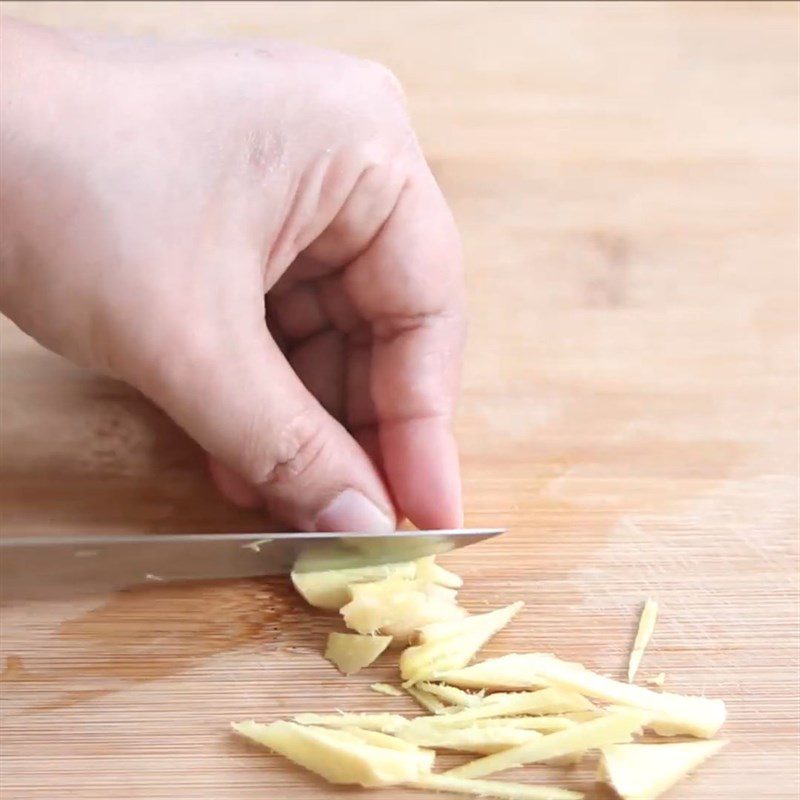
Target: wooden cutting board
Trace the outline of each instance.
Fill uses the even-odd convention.
[[[798,156],[797,4],[273,4],[5,3],[5,12],[49,23],[172,35],[286,36],[384,60],[402,78],[424,146],[458,217],[466,247],[472,323],[459,425],[469,525],[509,525],[508,536],[450,557],[445,563],[465,576],[464,603],[473,610],[522,598],[527,608],[484,652],[545,649],[622,677],[642,599],[657,596],[663,613],[641,674],[667,673],[667,688],[724,698],[729,703],[728,749],[669,796],[679,799],[788,800],[798,794],[797,328]],[[157,584],[90,603],[21,605],[2,608],[2,796],[6,800],[375,797],[377,792],[337,790],[229,736],[227,721],[342,708],[411,711],[411,703],[369,693],[367,684],[395,676],[395,655],[351,680],[342,678],[320,657],[325,634],[335,622],[302,606],[281,579],[177,588]],[[2,328],[2,534],[260,529],[263,519],[231,509],[211,493],[198,452],[167,420],[124,386],[73,367],[45,352],[5,321]],[[611,796],[593,785],[590,768],[577,768],[558,780],[598,798]],[[399,789],[380,793],[387,800],[426,796]],[[532,769],[509,776],[546,780],[547,770]]]

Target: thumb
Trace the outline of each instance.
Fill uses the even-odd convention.
[[[263,498],[271,514],[299,530],[387,532],[395,530],[396,519],[391,499],[372,461],[341,424],[328,414],[301,382],[276,345],[265,333],[237,341],[227,330],[223,344],[214,343],[201,357],[182,357],[166,364],[158,387],[150,396],[216,459],[254,486]]]

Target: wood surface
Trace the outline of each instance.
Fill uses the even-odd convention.
[[[728,749],[669,795],[677,800],[787,800],[798,797],[798,556],[797,549],[798,5],[789,3],[285,4],[5,3],[5,12],[48,23],[173,36],[279,36],[339,48],[385,61],[403,81],[422,141],[460,223],[466,248],[472,324],[459,422],[468,524],[509,526],[509,535],[445,560],[465,577],[464,603],[474,609],[522,598],[527,608],[484,652],[548,649],[622,678],[642,600],[658,596],[663,611],[640,675],[667,672],[667,688],[726,699]],[[302,711],[412,709],[410,702],[369,693],[367,684],[395,676],[396,654],[386,653],[375,668],[346,680],[321,658],[324,636],[335,622],[302,606],[281,579],[179,588],[156,585],[97,601],[8,606],[2,610],[2,797],[11,800],[149,798],[422,798],[426,792],[338,790],[231,737],[226,726],[234,718],[272,719]],[[2,330],[2,534],[260,529],[262,518],[231,509],[210,490],[197,449],[165,419],[124,386],[74,367],[44,351],[4,320]],[[559,783],[587,789],[590,799],[611,797],[580,767]],[[508,774],[543,781],[546,768]]]

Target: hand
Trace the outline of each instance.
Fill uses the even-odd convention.
[[[419,150],[395,79],[381,66],[331,52],[272,42],[252,44],[173,44],[58,33],[4,21],[2,49],[2,272],[0,308],[42,343],[76,361],[125,379],[155,401],[208,452],[216,482],[229,497],[246,505],[266,504],[274,516],[303,530],[393,530],[400,514],[423,528],[461,525],[459,469],[451,426],[464,330],[460,245],[451,214]]]

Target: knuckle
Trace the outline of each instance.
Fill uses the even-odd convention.
[[[380,62],[365,59],[361,61],[361,66],[365,81],[377,92],[382,96],[391,98],[401,103],[405,104],[405,93],[400,80],[391,70]]]
[[[314,413],[309,410],[302,410],[292,417],[277,431],[268,454],[264,449],[253,443],[264,440],[252,435],[247,438],[251,444],[245,448],[245,463],[246,477],[257,485],[278,486],[304,480],[326,455],[326,441],[323,430]]]

